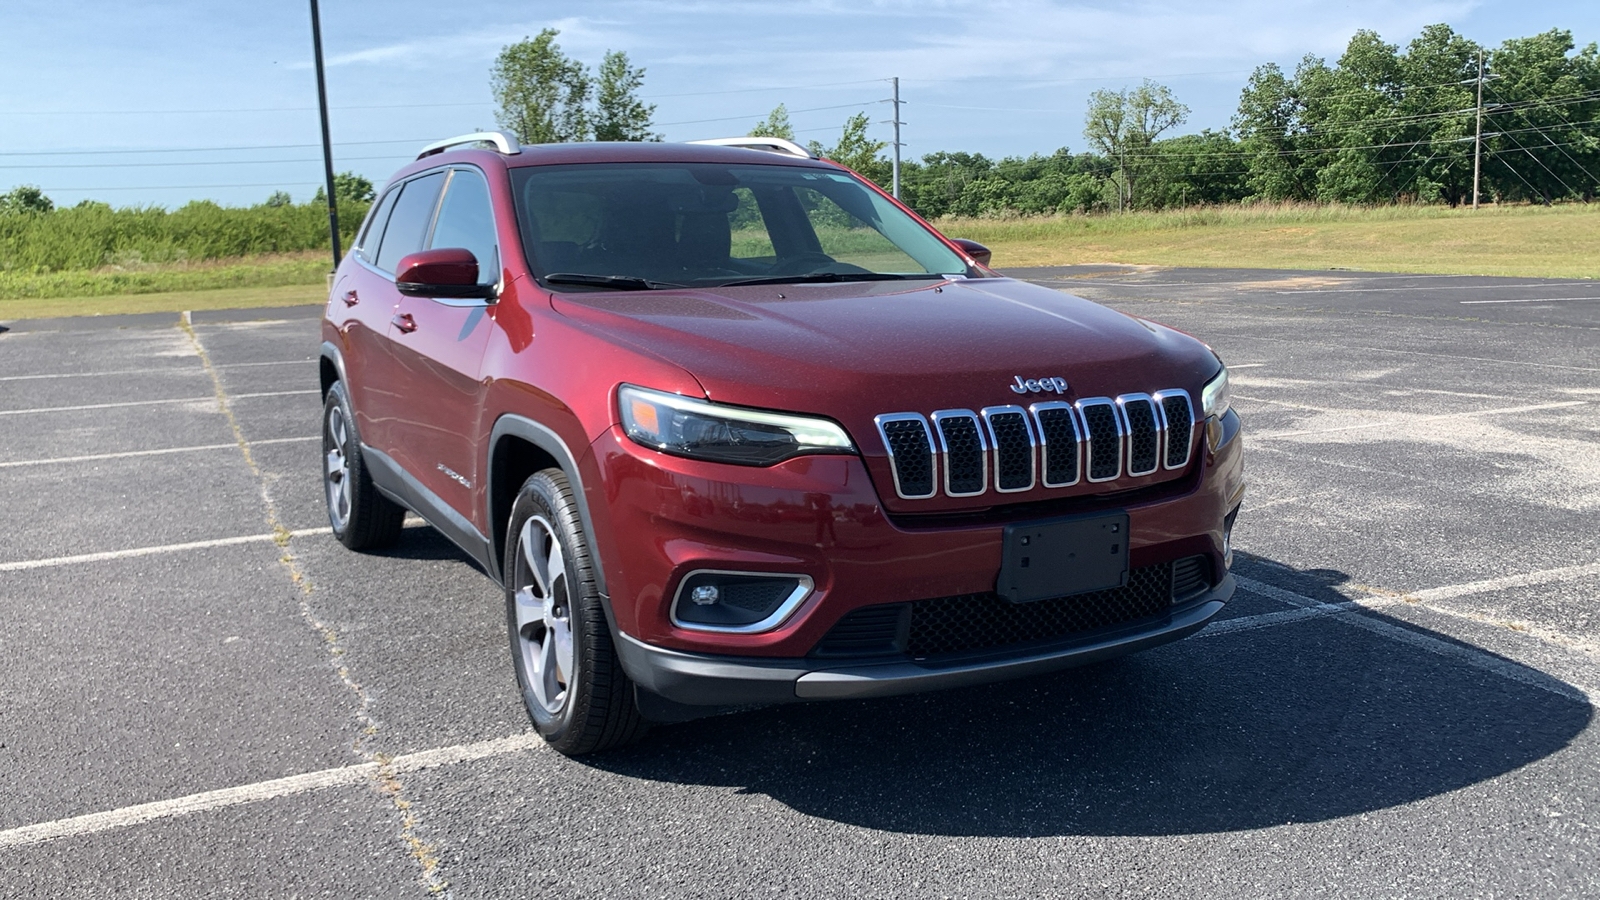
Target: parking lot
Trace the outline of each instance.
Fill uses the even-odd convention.
[[[1600,894],[1600,505],[1600,282],[1434,276],[1083,266],[1012,273],[1184,329],[1213,345],[1232,366],[1234,402],[1245,422],[1249,487],[1236,534],[1241,589],[1220,619],[1193,638],[1139,655],[1045,678],[907,698],[755,710],[658,729],[636,748],[572,762],[532,735],[510,672],[501,594],[439,534],[414,520],[396,549],[368,556],[348,552],[328,535],[319,479],[316,309],[0,323],[0,373],[0,896],[1146,897],[1574,897]]]

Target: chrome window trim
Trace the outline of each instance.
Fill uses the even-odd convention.
[[[1113,398],[1103,397],[1082,398],[1075,403],[1075,410],[1079,415],[1085,429],[1083,469],[1085,478],[1089,483],[1102,483],[1116,480],[1121,477],[1126,443],[1126,426],[1116,402]],[[1112,419],[1117,432],[1116,472],[1109,476],[1097,479],[1093,474],[1094,455],[1093,444],[1093,435],[1089,428],[1089,419],[1083,412],[1091,406],[1107,406],[1111,408]]]
[[[1151,394],[1142,393],[1121,394],[1116,398],[1117,412],[1120,417],[1124,438],[1125,471],[1129,477],[1143,477],[1160,472],[1165,452],[1165,416]],[[1134,442],[1132,438],[1133,425],[1127,413],[1127,405],[1139,402],[1147,403],[1151,409],[1154,432],[1153,439],[1155,443],[1153,465],[1146,470],[1135,470],[1133,457],[1134,451]]]
[[[991,443],[991,451],[994,456],[994,487],[998,493],[1019,493],[1032,490],[1038,482],[1038,443],[1030,416],[1025,408],[1017,405],[986,407],[980,411]],[[993,427],[993,417],[1005,413],[1015,413],[1020,415],[1029,443],[1029,478],[1026,486],[1015,488],[1004,488],[1000,486],[1000,451]]]
[[[965,497],[978,496],[987,492],[989,481],[988,451],[989,447],[984,424],[976,413],[968,409],[947,409],[933,412],[931,416],[933,431],[937,434],[939,454],[942,462],[944,492],[949,497]],[[968,419],[973,423],[979,446],[979,459],[982,470],[979,487],[976,491],[964,492],[956,492],[951,488],[950,479],[949,451],[942,425],[944,421],[957,418]]]
[[[1039,466],[1039,481],[1045,488],[1057,488],[1073,486],[1081,482],[1084,467],[1086,432],[1072,403],[1067,401],[1049,401],[1032,404],[1028,409],[1032,414],[1038,437],[1038,445],[1041,449],[1041,460]],[[1046,437],[1040,413],[1058,409],[1065,410],[1071,423],[1076,447],[1075,462],[1072,478],[1067,481],[1053,483],[1048,479],[1049,465],[1049,443]]]
[[[901,499],[928,499],[937,495],[940,481],[938,469],[938,454],[931,429],[926,418],[919,413],[910,412],[876,415],[874,422],[884,446],[889,463],[896,493]],[[895,460],[894,450],[887,436],[885,425],[897,421],[916,421],[922,425],[929,450],[930,464],[934,470],[931,474],[929,493],[912,495],[905,493],[902,487],[898,465]]]
[[[1196,434],[1200,429],[1200,424],[1196,417],[1196,408],[1193,398],[1185,389],[1166,389],[1154,393],[1152,397],[1161,413],[1162,426],[1171,426],[1166,417],[1164,402],[1166,398],[1182,397],[1188,405],[1190,424],[1189,440],[1184,448],[1182,461],[1176,465],[1167,464],[1170,457],[1170,446],[1164,446],[1161,460],[1162,468],[1169,471],[1186,468],[1192,458]],[[1171,441],[1170,427],[1166,428],[1166,440]]]
[[[684,574],[678,581],[669,610],[670,621],[675,627],[692,631],[737,634],[748,634],[768,631],[780,626],[814,590],[814,581],[810,576],[796,573],[743,571],[712,569],[696,569]],[[798,581],[795,590],[779,604],[772,614],[757,622],[742,626],[721,626],[679,621],[677,610],[684,585],[693,577],[702,574],[744,576],[762,578],[792,578]]]

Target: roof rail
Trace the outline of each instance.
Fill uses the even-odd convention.
[[[465,145],[490,144],[497,152],[507,155],[514,155],[520,152],[521,147],[516,138],[503,132],[478,132],[450,138],[427,145],[418,155],[417,159],[441,153],[448,149]]]
[[[805,148],[792,141],[778,137],[762,136],[734,137],[698,140],[687,142],[693,144],[725,146],[784,154],[802,158],[813,159],[818,158]]]

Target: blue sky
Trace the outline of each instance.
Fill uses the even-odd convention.
[[[939,150],[967,150],[996,157],[1083,147],[1082,124],[1088,93],[1151,78],[1169,86],[1193,111],[1182,132],[1226,128],[1245,79],[1255,66],[1271,61],[1290,67],[1307,53],[1336,58],[1356,28],[1370,28],[1402,46],[1428,24],[1442,21],[1482,44],[1564,27],[1580,46],[1600,39],[1600,2],[1305,0],[1195,3],[1040,0],[811,0],[804,2],[706,0],[589,0],[573,3],[321,0],[336,166],[382,182],[428,141],[495,125],[487,73],[499,48],[548,26],[560,29],[563,50],[595,67],[606,49],[622,49],[647,70],[644,95],[656,105],[657,130],[673,141],[744,133],[780,101],[787,104],[800,137],[831,144],[846,116],[865,110],[876,123],[890,118],[888,77],[900,77],[907,157]],[[0,57],[0,192],[21,183],[40,185],[61,205],[92,197],[119,205],[178,205],[203,197],[234,206],[258,202],[280,188],[305,201],[321,181],[308,3],[151,3],[6,0],[0,23],[8,51]],[[874,124],[875,137],[888,138],[888,125]]]

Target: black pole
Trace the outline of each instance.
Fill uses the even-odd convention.
[[[333,263],[336,270],[341,260],[341,251],[336,200],[334,188],[334,173],[331,152],[331,146],[318,6],[317,0],[310,0],[310,4],[323,151],[325,167],[326,189]]]

